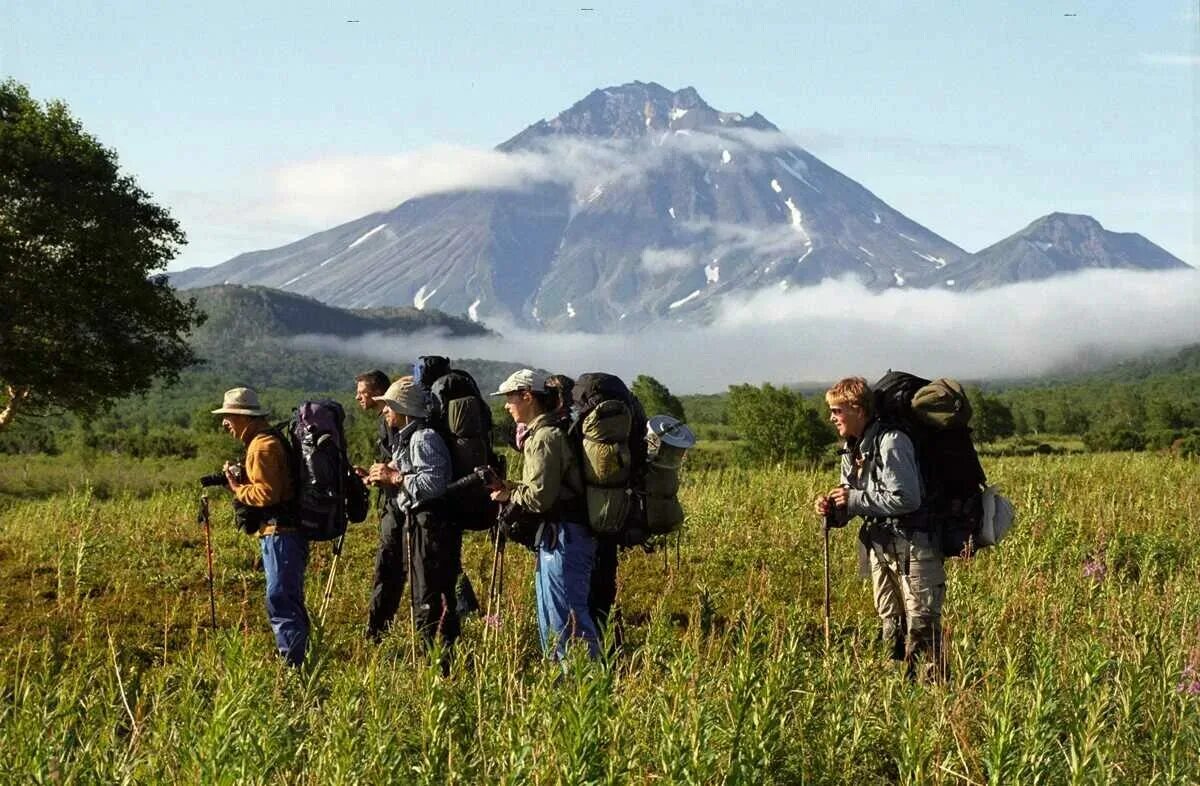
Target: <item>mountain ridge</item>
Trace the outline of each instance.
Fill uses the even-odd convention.
[[[633,332],[662,321],[702,323],[710,320],[726,296],[772,287],[803,287],[831,277],[856,276],[872,289],[939,286],[965,290],[1090,267],[1138,267],[1138,254],[1151,254],[1155,270],[1184,264],[1144,239],[1121,241],[1122,249],[1080,257],[1051,253],[1010,237],[973,255],[891,207],[865,187],[789,140],[765,116],[714,110],[692,86],[674,92],[654,82],[635,82],[594,90],[556,116],[532,124],[495,147],[532,169],[523,181],[507,187],[484,186],[423,195],[277,248],[242,254],[216,267],[175,273],[171,280],[181,288],[226,282],[261,284],[308,295],[342,307],[398,306],[433,307],[480,321],[500,319],[526,327],[595,332]],[[1105,242],[1076,243],[1075,250],[1110,245],[1108,235],[1095,235]]]

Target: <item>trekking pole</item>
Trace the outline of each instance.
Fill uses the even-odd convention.
[[[835,514],[832,497],[827,502],[826,511],[822,525],[823,541],[824,602],[823,607],[825,643],[827,651],[830,647],[831,639],[830,623],[831,619],[831,591],[829,545],[831,523]]]
[[[406,569],[410,598],[410,610],[411,638],[410,647],[413,666],[417,665],[417,655],[416,642],[417,634],[416,611],[416,597],[414,581],[414,568],[413,564],[414,550],[412,531],[414,519],[410,511],[406,511],[404,527],[404,532],[406,559]]]
[[[318,616],[320,622],[323,623],[327,607],[332,597],[335,577],[340,555],[342,551],[345,535],[344,531],[333,546],[333,557],[323,596],[321,605]]]
[[[202,493],[200,497],[199,509],[197,518],[199,523],[203,525],[207,560],[207,579],[210,603],[210,619],[212,628],[216,629],[217,625],[216,618],[213,555],[211,541],[209,502],[207,495]]]

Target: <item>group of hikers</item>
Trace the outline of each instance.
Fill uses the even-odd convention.
[[[586,374],[579,379],[522,369],[509,376],[491,396],[500,397],[515,426],[510,445],[522,454],[520,480],[506,480],[503,465],[489,446],[464,461],[478,466],[465,472],[460,454],[471,445],[462,403],[476,398],[477,433],[491,434],[491,413],[471,379],[466,396],[445,400],[448,360],[422,357],[411,375],[392,380],[376,369],[355,378],[357,406],[380,417],[375,461],[367,466],[348,464],[347,476],[360,482],[365,517],[365,484],[377,489],[381,525],[364,635],[379,643],[395,621],[408,581],[414,637],[441,653],[444,673],[461,630],[460,614],[479,608],[461,560],[463,531],[491,526],[495,544],[508,537],[535,552],[535,596],[541,647],[546,657],[561,662],[576,644],[591,658],[599,658],[617,592],[618,550],[645,541],[646,532],[668,532],[684,520],[677,499],[679,463],[694,439],[683,423],[667,415],[646,419],[639,401],[611,374]],[[874,391],[862,377],[839,380],[825,393],[832,423],[843,442],[839,483],[812,503],[827,532],[861,516],[860,566],[869,577],[889,657],[905,662],[909,678],[945,678],[940,622],[945,594],[946,522],[926,496],[931,475],[919,466],[917,436],[879,411],[881,394],[911,396],[912,392]],[[303,526],[311,516],[296,512],[309,476],[299,471],[289,436],[271,425],[254,389],[234,388],[213,413],[247,447],[242,463],[227,462],[223,470],[242,529],[258,537],[266,579],[266,606],[280,656],[296,667],[304,660],[310,627],[303,586],[312,532]],[[984,488],[983,472],[971,447],[968,477],[976,492]],[[454,500],[462,489],[473,489],[476,507]],[[465,520],[482,510],[492,518],[481,527]],[[631,466],[643,475],[641,491],[631,479]],[[311,469],[312,457],[298,459]]]

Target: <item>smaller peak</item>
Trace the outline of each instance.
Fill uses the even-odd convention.
[[[695,88],[690,85],[672,94],[676,106],[683,109],[701,108],[711,108],[703,99]]]

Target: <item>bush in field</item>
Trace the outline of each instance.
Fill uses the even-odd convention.
[[[647,416],[662,414],[672,415],[682,421],[686,421],[686,417],[684,407],[678,398],[672,394],[668,388],[652,376],[644,375],[639,375],[633,382],[631,390],[642,404]]]
[[[750,460],[775,462],[789,460],[813,461],[820,458],[826,446],[833,441],[833,432],[823,423],[818,411],[808,406],[801,394],[765,383],[761,388],[750,385],[730,386],[728,404],[729,422],[743,440],[738,450]]]
[[[971,425],[976,441],[989,442],[1009,437],[1015,433],[1016,427],[1012,410],[998,398],[989,396],[978,390],[971,389],[969,396],[973,411]]]
[[[1107,451],[1140,451],[1146,448],[1146,439],[1142,434],[1131,429],[1117,426],[1089,430],[1083,437],[1085,447],[1089,450],[1094,452]]]
[[[1200,456],[1200,429],[1194,429],[1186,435],[1179,439],[1174,446],[1181,456],[1192,457]]]

